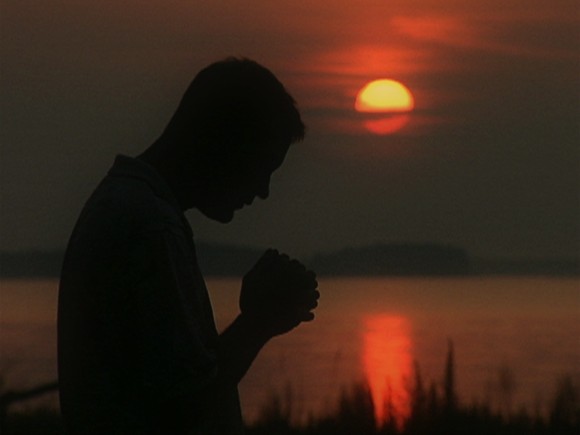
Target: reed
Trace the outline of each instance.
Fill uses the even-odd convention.
[[[410,414],[402,421],[395,415],[390,401],[386,400],[385,421],[377,422],[370,389],[365,383],[359,383],[343,388],[333,409],[326,410],[322,416],[312,415],[304,422],[294,414],[297,408],[291,386],[287,385],[283,392],[273,395],[264,406],[258,420],[247,428],[247,435],[449,435],[521,435],[577,435],[580,431],[580,386],[571,374],[556,379],[554,394],[549,399],[549,408],[547,414],[520,409],[515,412],[511,411],[510,392],[513,386],[513,373],[505,368],[501,369],[499,375],[506,405],[502,407],[493,406],[490,400],[479,403],[464,404],[460,401],[455,390],[455,358],[451,341],[448,346],[446,361],[441,382],[431,382],[427,385],[422,377],[419,364],[415,363],[413,378],[409,384]],[[57,410],[37,408],[6,413],[0,433],[8,435],[62,434],[62,422]],[[0,391],[0,398],[15,397],[13,392]],[[43,392],[46,388],[53,389],[57,385],[51,383],[36,389]]]
[[[443,376],[441,383],[431,382],[427,388],[422,377],[419,364],[415,362],[414,377],[409,386],[410,414],[401,422],[394,412],[387,397],[386,404],[385,421],[376,422],[374,407],[369,387],[362,382],[343,389],[334,411],[318,417],[312,415],[306,424],[296,424],[297,419],[282,410],[270,409],[268,415],[276,415],[277,419],[262,418],[247,429],[248,435],[437,435],[509,435],[576,435],[580,433],[580,386],[570,374],[557,379],[555,391],[549,402],[549,410],[547,415],[522,409],[512,413],[509,397],[513,386],[513,373],[504,367],[499,372],[500,383],[507,405],[495,408],[490,401],[479,403],[465,404],[460,401],[455,389],[455,363],[453,343],[449,342]],[[285,409],[292,409],[287,395]],[[284,402],[278,400],[269,402],[271,406]]]

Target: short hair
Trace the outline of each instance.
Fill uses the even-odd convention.
[[[298,112],[295,101],[271,71],[251,59],[231,57],[208,66],[198,73],[185,93],[166,131],[200,139],[203,145],[211,147],[215,151],[235,152],[238,147],[245,151],[251,151],[261,146],[268,146],[271,140],[288,144],[303,140],[305,127]]]

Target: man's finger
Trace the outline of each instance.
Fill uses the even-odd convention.
[[[278,256],[279,255],[277,250],[271,248],[266,250],[258,260],[256,263],[254,267],[266,267],[274,261]]]
[[[307,309],[312,310],[318,307],[318,302],[316,299],[311,301],[310,302]]]
[[[289,262],[289,269],[291,272],[303,274],[307,272],[306,268],[302,263],[295,259],[294,259]]]

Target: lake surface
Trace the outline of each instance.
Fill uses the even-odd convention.
[[[580,380],[580,278],[507,277],[429,278],[323,278],[318,281],[322,296],[315,321],[301,326],[286,336],[275,338],[264,349],[239,387],[246,420],[256,419],[263,405],[275,394],[292,399],[293,414],[298,420],[311,413],[331,412],[342,389],[362,381],[369,382],[375,403],[380,405],[387,391],[392,391],[393,405],[398,413],[404,414],[408,405],[405,380],[412,378],[414,361],[418,361],[424,381],[442,383],[449,339],[454,345],[457,388],[460,400],[466,403],[486,400],[496,407],[517,409],[522,405],[531,411],[544,411],[555,389],[555,383],[559,376],[569,374]],[[1,280],[0,307],[0,372],[8,387],[23,388],[56,379],[56,313],[58,280]],[[239,279],[210,278],[206,281],[212,297],[218,328],[223,329],[236,316]],[[56,407],[56,394],[40,400]],[[508,388],[501,388],[499,378],[509,379]]]

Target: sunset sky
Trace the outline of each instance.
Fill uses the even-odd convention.
[[[578,255],[580,243],[580,32],[580,10],[575,0],[244,0],[3,0],[1,7],[1,199],[1,250],[48,249],[63,248],[83,203],[119,153],[136,155],[158,137],[195,73],[211,62],[232,55],[251,57],[271,69],[296,98],[308,128],[306,141],[293,147],[284,166],[273,176],[271,198],[241,211],[231,225],[212,223],[194,211],[188,213],[197,239],[278,248],[297,256],[378,242],[404,241],[455,244],[481,256],[570,258]],[[392,78],[404,84],[413,94],[415,107],[399,131],[383,135],[372,134],[365,126],[371,115],[354,111],[356,93],[372,79]]]

